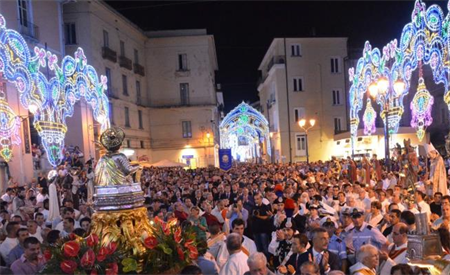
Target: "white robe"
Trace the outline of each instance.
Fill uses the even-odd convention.
[[[240,251],[229,256],[228,259],[221,269],[219,275],[242,275],[246,272],[250,270],[249,269],[247,262],[248,257],[244,252]]]
[[[229,253],[226,247],[226,244],[224,240],[224,244],[222,248],[219,252],[217,256],[217,263],[219,267],[223,267],[229,257]],[[253,240],[245,236],[243,236],[244,240],[242,244],[243,247],[249,252],[249,256],[257,252],[257,248]]]
[[[52,221],[55,219],[60,216],[59,202],[58,198],[58,194],[57,192],[55,183],[51,183],[49,187],[49,215],[48,213],[47,221],[53,222]]]

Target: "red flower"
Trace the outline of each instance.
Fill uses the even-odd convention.
[[[93,268],[90,274],[91,275],[98,275],[97,269],[94,268],[94,270]]]
[[[144,246],[150,249],[154,249],[158,244],[158,242],[156,238],[152,236],[148,237],[144,240]]]
[[[63,260],[65,261],[61,262],[60,267],[63,272],[67,274],[73,274],[77,267],[77,263],[75,261],[69,260]]]
[[[171,231],[170,233],[170,228],[166,223],[162,223],[162,229],[165,235],[170,235]]]
[[[118,267],[117,263],[111,263],[107,265],[106,271],[106,275],[117,275],[118,273]]]
[[[116,251],[117,247],[117,243],[114,242],[110,242],[106,247],[108,251],[108,253],[106,254],[111,255]]]
[[[162,224],[165,222],[162,220],[157,216],[155,217],[154,218],[154,222],[157,224]]]
[[[95,259],[95,254],[93,250],[91,249],[90,249],[85,252],[86,253],[82,256],[81,261],[81,266],[85,268],[91,267],[94,265]]]
[[[193,240],[189,240],[185,242],[184,246],[187,248],[190,248],[188,247],[193,246],[194,242]]]
[[[80,248],[80,246],[78,242],[74,241],[69,241],[65,243],[63,248],[64,254],[67,257],[74,257],[78,255]]]
[[[97,235],[96,234],[92,234],[90,235],[86,238],[86,242],[89,247],[92,247],[98,244],[99,240]]]
[[[198,258],[199,254],[197,248],[193,246],[191,246],[187,249],[189,249],[189,258],[193,260],[196,260]]]
[[[108,255],[109,250],[105,247],[104,247],[100,248],[100,249],[97,254],[97,260],[100,262],[104,261]]]
[[[43,255],[46,261],[48,261],[52,258],[52,254],[50,250],[48,249],[46,249],[43,253]]]
[[[174,233],[174,238],[177,243],[180,243],[182,238],[182,232],[180,227],[178,227]]]
[[[185,256],[183,251],[180,246],[177,246],[177,252],[179,257],[181,261],[184,261],[185,260]]]
[[[70,233],[68,237],[69,237],[70,240],[75,240],[77,237],[77,235],[73,233]]]

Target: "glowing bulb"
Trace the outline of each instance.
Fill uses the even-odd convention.
[[[103,115],[99,115],[97,118],[97,121],[101,124],[103,124],[105,120],[106,116],[105,118],[105,115],[101,114]]]
[[[30,104],[29,107],[29,111],[34,114],[37,110],[39,108],[34,104]]]
[[[191,148],[191,145],[187,144],[186,146],[185,144],[185,148]]]
[[[306,120],[305,119],[301,119],[298,123],[299,123],[299,126],[303,128],[305,126],[306,122]]]
[[[378,93],[378,87],[376,83],[372,83],[369,87],[369,93],[372,98],[376,98],[376,97]]]
[[[385,94],[387,91],[389,86],[389,82],[387,78],[383,77],[379,79],[377,84],[378,88],[378,90],[381,94]]]
[[[274,133],[272,132],[270,132],[270,138],[272,138]]]
[[[400,80],[397,80],[394,84],[394,90],[396,94],[398,97],[402,95],[403,91],[405,90],[405,86],[406,86],[405,82],[399,79]]]
[[[210,136],[210,134],[211,133],[207,132],[206,136],[209,140]]]
[[[312,128],[314,126],[316,122],[315,119],[310,119],[310,121],[309,121]]]

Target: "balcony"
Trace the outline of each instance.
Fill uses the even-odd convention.
[[[33,24],[29,21],[26,22],[25,27],[19,20],[19,32],[24,36],[33,40],[39,41],[39,29],[37,25]]]
[[[138,74],[142,76],[145,76],[145,70],[143,66],[139,64],[135,63],[134,64],[134,73]]]
[[[108,47],[102,47],[102,57],[105,59],[109,60],[113,62],[117,62],[117,53]]]
[[[119,56],[119,63],[120,67],[126,68],[127,69],[132,70],[132,61],[126,57],[124,56]]]
[[[285,64],[285,60],[284,56],[273,56],[269,62],[267,66],[267,72],[271,71],[269,70],[274,66],[272,65],[281,64]]]
[[[142,107],[147,107],[147,105],[146,100],[142,98],[138,98],[136,101],[136,105]]]

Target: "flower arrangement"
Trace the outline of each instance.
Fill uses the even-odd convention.
[[[154,231],[152,235],[142,239],[143,244],[146,248],[145,252],[142,256],[138,258],[125,251],[115,243],[111,243],[107,246],[103,246],[99,241],[99,237],[94,234],[84,238],[72,234],[67,238],[61,240],[54,246],[50,246],[44,249],[44,256],[47,260],[47,264],[41,274],[80,274],[95,275],[99,274],[114,275],[126,273],[137,273],[142,270],[142,274],[162,274],[177,271],[196,260],[199,255],[198,249],[206,249],[206,241],[202,240],[197,240],[196,235],[191,228],[183,228],[177,224],[177,220],[172,220],[166,223],[156,217],[153,222],[153,227]]]
[[[151,274],[158,274],[166,272],[170,270],[179,270],[198,258],[199,254],[198,248],[206,247],[206,241],[201,240],[197,240],[196,235],[191,227],[182,227],[176,224],[176,218],[165,223],[156,217],[154,220],[154,235],[147,237],[144,241],[144,245],[147,249],[144,262],[144,273]]]

